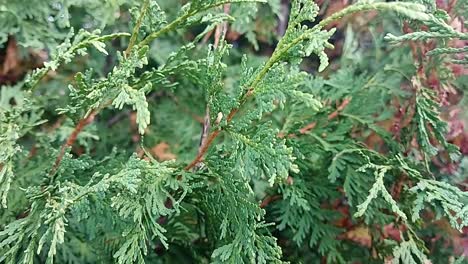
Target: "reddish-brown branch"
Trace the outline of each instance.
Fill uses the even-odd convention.
[[[328,120],[331,120],[335,118],[339,115],[339,112],[343,111],[346,106],[350,103],[351,99],[349,98],[345,98],[341,104],[338,107],[335,111],[328,116]]]
[[[238,108],[236,108],[232,110],[231,111],[228,116],[227,118],[227,122],[231,122],[231,121],[236,113],[238,112]]]
[[[260,207],[260,208],[264,208],[269,205],[269,204],[282,198],[282,196],[280,195],[275,195],[273,196],[268,196],[261,202]]]
[[[214,31],[212,30],[208,32],[203,38],[201,42],[202,44],[206,44],[210,38],[213,34]]]
[[[299,130],[299,131],[301,134],[305,134],[312,130],[316,127],[317,123],[315,122],[316,121],[312,122],[308,124]]]
[[[343,100],[343,101],[337,108],[334,112],[328,115],[328,120],[331,120],[337,117],[338,117],[339,113],[344,110],[345,107],[351,102],[351,98],[347,98]],[[316,127],[317,123],[315,121],[308,124],[299,130],[299,131],[301,134],[305,134],[312,130]],[[291,136],[293,135],[288,135]]]
[[[197,155],[193,161],[184,168],[186,171],[190,170],[198,164],[202,159],[208,150],[211,144],[214,140],[219,134],[221,130],[215,130],[217,131],[212,132],[207,138],[204,144],[202,144]],[[228,123],[233,119],[234,115],[238,112],[238,108],[233,108],[235,109],[232,109],[227,118]]]
[[[202,145],[199,152],[193,161],[188,165],[184,168],[187,171],[191,169],[197,165],[201,160],[209,148],[209,147],[214,140],[218,135],[220,132],[220,130],[216,130],[209,135],[205,143],[205,144]]]
[[[193,161],[188,165],[184,169],[188,171],[197,165],[202,159],[208,150],[211,144],[214,140],[219,134],[221,130],[216,130],[210,134],[207,138],[205,144],[202,144],[197,155]],[[352,100],[347,98],[340,104],[335,112],[329,115],[328,119],[330,120],[338,116],[338,112],[342,111],[350,102]],[[240,110],[237,108],[233,108],[227,117],[227,123],[231,122],[235,115]],[[303,134],[307,133],[307,132],[315,127],[315,124],[311,123],[299,131]],[[252,94],[251,89],[246,94],[245,99]],[[337,114],[333,114],[336,112]]]
[[[216,49],[219,45],[219,43],[225,27],[223,26],[225,25],[219,24],[221,25],[217,25],[215,31],[214,46]]]
[[[207,102],[206,108],[205,115],[203,123],[202,133],[200,139],[200,145],[198,148],[198,152],[197,156],[193,162],[188,165],[185,169],[188,170],[192,169],[203,157],[212,141],[218,136],[219,132],[220,131],[216,131],[209,135],[208,134],[211,128],[211,121],[210,108]],[[218,48],[220,40],[225,37],[228,27],[227,21],[221,24],[217,26],[216,25],[214,44],[213,44],[215,49]],[[224,4],[224,13],[228,14],[231,8],[231,4]]]
[[[67,148],[72,146],[75,142],[79,134],[88,124],[92,123],[97,113],[97,110],[92,110],[88,116],[80,120],[67,140],[62,146],[53,166],[49,174],[53,176],[56,172],[65,154]]]
[[[452,0],[448,3],[447,8],[446,10],[448,14],[451,14],[453,11],[458,1],[459,0]]]

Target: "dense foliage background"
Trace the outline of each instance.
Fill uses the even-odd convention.
[[[468,104],[465,94],[468,89],[467,0],[360,1],[296,0],[138,0],[0,0],[0,263],[282,263],[465,263],[468,255]]]

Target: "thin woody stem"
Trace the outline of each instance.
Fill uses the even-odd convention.
[[[201,147],[197,155],[193,161],[184,168],[184,170],[188,171],[195,167],[203,158],[205,154],[208,150],[212,142],[214,141],[221,131],[222,130],[216,130],[210,134],[207,138],[206,142]],[[233,118],[234,116],[238,111],[237,107],[236,109],[231,110],[230,114],[228,115],[227,120],[228,124]]]
[[[112,99],[101,106],[97,108],[92,110],[84,117],[80,120],[69,137],[68,137],[66,142],[62,146],[58,155],[50,172],[48,173],[51,178],[51,182],[55,179],[55,175],[61,163],[66,152],[67,148],[71,147],[76,141],[78,136],[83,130],[86,126],[92,123],[100,111],[111,104],[112,104]]]
[[[272,55],[265,64],[262,69],[251,82],[249,90],[241,97],[239,107],[231,110],[226,122],[229,123],[242,105],[246,102],[248,98],[254,94],[256,88],[275,64],[280,61],[283,56],[292,48],[301,42],[309,38],[315,32],[325,27],[334,21],[354,13],[375,10],[394,10],[395,6],[391,3],[375,3],[371,4],[360,4],[352,5],[328,17],[308,31],[286,44],[281,41],[285,38],[280,40]],[[185,170],[190,170],[201,161],[208,150],[210,145],[219,134],[221,130],[216,130],[209,135],[205,144],[203,144],[199,152],[193,161],[185,167]]]
[[[205,143],[205,144],[202,145],[199,152],[193,161],[184,168],[184,170],[188,171],[195,167],[202,159],[205,154],[213,141],[219,135],[220,131],[221,130],[216,130],[209,135]]]
[[[219,2],[215,4],[207,6],[201,10],[199,10],[192,12],[180,17],[156,32],[152,33],[140,42],[141,43],[136,44],[136,40],[138,35],[138,31],[142,24],[143,18],[147,11],[149,6],[149,0],[146,0],[141,10],[140,15],[134,28],[130,40],[129,45],[125,51],[126,56],[130,53],[132,48],[136,45],[141,46],[148,45],[152,41],[161,35],[170,31],[185,21],[190,17],[214,7],[228,3],[228,1]],[[62,146],[61,149],[49,174],[51,177],[51,181],[53,181],[56,173],[66,152],[67,148],[71,147],[75,142],[80,132],[89,124],[93,121],[95,116],[102,110],[102,106],[100,108],[92,110],[88,115],[80,120],[67,140]],[[212,136],[208,138],[206,146],[201,148],[201,155],[203,156],[207,149],[206,149],[216,137],[218,133],[210,135]],[[104,105],[106,106],[112,103],[112,100]]]
[[[56,158],[54,165],[51,170],[49,174],[50,176],[54,177],[54,176],[58,169],[65,154],[67,148],[72,147],[75,142],[76,141],[79,134],[88,124],[92,123],[94,119],[98,112],[97,109],[92,111],[86,116],[86,117],[80,120],[67,140],[62,146],[60,150],[59,154]]]
[[[211,122],[210,117],[211,119],[209,104],[208,102],[206,106],[205,114],[200,142],[198,153],[200,153],[202,148],[206,143],[211,127]],[[217,25],[215,31],[214,48],[216,49],[219,45],[220,39],[224,39],[226,32],[227,34],[227,29],[228,25],[226,21],[221,24]],[[228,14],[230,10],[230,4],[225,4],[224,7],[224,13]]]

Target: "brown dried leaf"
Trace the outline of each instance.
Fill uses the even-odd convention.
[[[370,248],[372,243],[372,238],[371,236],[368,228],[360,226],[353,229],[349,231],[344,234],[345,239],[347,239],[357,243],[363,246]]]
[[[16,41],[12,38],[8,41],[8,45],[7,45],[5,58],[3,62],[1,74],[4,75],[8,74],[11,71],[16,68],[20,64],[19,62],[18,49]]]
[[[169,150],[170,146],[165,142],[161,142],[153,147],[151,150],[152,154],[160,161],[163,161],[176,159],[176,155],[170,152]]]

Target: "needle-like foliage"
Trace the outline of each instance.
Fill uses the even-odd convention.
[[[440,92],[426,75],[439,71],[443,88],[456,86],[455,76],[429,60],[440,60],[448,65],[465,64],[467,47],[451,46],[453,41],[467,41],[467,33],[452,26],[450,14],[439,9],[435,1],[359,1],[328,15],[316,2],[332,1],[292,0],[289,6],[278,0],[108,1],[32,1],[36,8],[18,11],[27,1],[0,1],[0,44],[15,38],[28,52],[42,46],[51,47],[50,55],[41,67],[32,70],[15,84],[1,86],[0,98],[0,263],[269,263],[424,263],[452,259],[458,251],[428,252],[434,220],[448,221],[454,233],[468,226],[468,196],[441,167],[463,165],[461,152],[447,134],[452,130],[442,116]],[[371,28],[375,44],[370,53],[352,27],[348,26],[341,61],[331,58],[337,32],[334,22],[368,12],[381,16]],[[261,25],[276,21],[277,15],[285,28],[282,36],[262,31]],[[97,18],[82,25],[73,19],[76,11]],[[275,41],[274,47],[267,57],[251,52]],[[417,42],[436,42],[425,54],[418,53]],[[252,50],[239,46],[243,37]],[[70,25],[82,26],[78,31],[69,30]],[[463,13],[460,0],[456,11]]]

